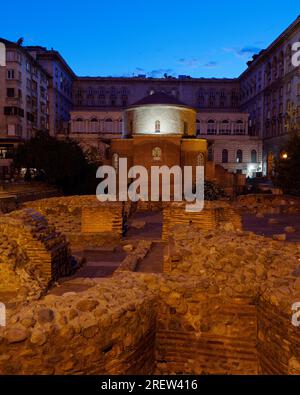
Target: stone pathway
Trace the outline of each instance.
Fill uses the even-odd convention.
[[[253,214],[244,214],[242,218],[244,230],[253,232],[257,234],[266,236],[271,237],[275,234],[281,234],[285,233],[284,228],[287,226],[291,226],[296,229],[296,233],[286,233],[287,237],[287,241],[294,242],[300,242],[300,214],[279,214],[265,215],[264,218],[258,218]],[[270,217],[276,219],[278,223],[274,224],[269,224]]]

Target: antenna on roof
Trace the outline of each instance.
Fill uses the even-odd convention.
[[[16,44],[20,46],[22,46],[23,42],[24,42],[24,38],[22,37],[21,37],[17,40]]]

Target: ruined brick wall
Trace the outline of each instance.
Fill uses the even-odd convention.
[[[232,229],[242,229],[241,218],[227,202],[205,202],[204,210],[197,212],[186,212],[186,203],[176,203],[174,202],[164,205],[163,212],[163,227],[162,236],[163,240],[167,240],[175,225],[187,225],[191,224],[203,230],[213,230],[224,226],[228,226]]]
[[[157,364],[156,373],[161,374],[257,374],[258,368],[256,345],[257,338],[256,333],[257,327],[256,308],[251,298],[225,298],[215,289],[209,287],[209,283],[195,278],[175,276],[172,281],[165,281],[161,289],[158,311],[156,343],[156,358]]]
[[[18,297],[38,295],[57,279],[62,276],[69,274],[71,270],[71,258],[69,246],[64,235],[56,231],[53,226],[49,226],[48,222],[41,214],[29,209],[24,209],[0,216],[0,292],[4,293],[9,292],[15,292]]]
[[[80,196],[63,197],[46,199],[25,203],[25,207],[31,207],[45,215],[50,223],[66,235],[71,244],[72,248],[80,248],[84,246],[100,246],[105,244],[109,240],[117,242],[122,236],[124,222],[131,215],[134,210],[134,206],[129,202],[110,202],[100,203],[94,195]]]

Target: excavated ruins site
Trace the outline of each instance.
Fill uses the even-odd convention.
[[[186,213],[184,204],[178,203],[159,204],[99,203],[94,196],[57,197],[27,202],[18,210],[0,216],[0,301],[6,304],[7,319],[6,326],[0,328],[0,374],[288,374],[300,374],[300,328],[292,325],[292,304],[300,301],[300,201],[289,197],[256,196],[243,196],[233,204],[225,202],[206,202],[204,211],[197,213]]]

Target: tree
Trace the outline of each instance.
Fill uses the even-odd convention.
[[[45,132],[38,132],[35,136],[18,146],[14,154],[14,164],[15,168],[36,169],[39,174],[43,174],[45,179],[48,183],[57,185],[67,194],[95,193],[96,185],[96,166],[89,162],[79,144],[75,141],[70,139],[64,140],[59,140],[51,136]]]
[[[300,137],[299,133],[295,132],[291,134],[287,144],[283,147],[282,152],[279,159],[275,159],[274,168],[274,175],[273,179],[274,185],[280,187],[284,193],[300,196]]]

